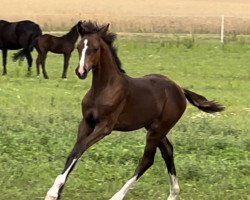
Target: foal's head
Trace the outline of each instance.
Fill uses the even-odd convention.
[[[101,49],[102,40],[108,45],[111,52],[113,56],[117,66],[120,70],[120,71],[124,73],[125,72],[121,67],[121,63],[116,53],[116,49],[113,45],[114,40],[116,39],[116,35],[114,33],[108,32],[109,24],[105,25],[99,26],[97,24],[90,21],[86,22],[87,21],[81,22],[81,20],[78,24],[78,31],[81,37],[81,40],[78,45],[77,50],[78,48],[79,58],[80,60],[78,65],[76,69],[76,75],[81,79],[85,79],[87,76],[88,72],[92,69],[94,69],[99,65],[101,53],[102,47]]]
[[[110,24],[100,27],[94,26],[94,24],[85,22],[79,23],[78,24],[78,31],[81,37],[81,41],[79,43],[77,47],[79,55],[80,60],[77,69],[76,67],[76,72],[77,76],[81,79],[86,79],[87,75],[90,70],[95,68],[99,64],[101,49],[101,39],[106,33],[108,29],[109,25]]]

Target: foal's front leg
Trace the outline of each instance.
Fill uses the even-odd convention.
[[[92,128],[91,127],[87,122],[87,121],[83,119],[80,123],[79,126],[78,131],[78,135],[76,143],[72,151],[68,157],[63,171],[62,174],[58,175],[54,182],[53,186],[51,187],[47,193],[47,195],[45,198],[45,200],[56,200],[60,196],[60,192],[62,191],[63,186],[65,183],[69,174],[73,169],[78,159],[75,156],[77,149],[81,148],[79,146],[82,141],[86,139],[88,135],[92,132]]]
[[[62,191],[63,187],[67,180],[68,176],[73,169],[76,163],[83,153],[91,146],[97,142],[110,133],[112,129],[108,128],[107,123],[105,122],[99,123],[95,126],[94,131],[91,127],[84,119],[80,124],[79,129],[77,141],[73,149],[66,162],[65,167],[62,173],[56,178],[54,183],[47,193],[45,200],[56,200],[59,198]]]

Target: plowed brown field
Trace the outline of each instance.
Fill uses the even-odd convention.
[[[0,5],[0,18],[14,21],[24,19],[30,19],[40,23],[45,30],[64,30],[71,26],[80,19],[90,19],[102,22],[108,22],[112,24],[112,28],[117,31],[144,32],[170,32],[175,33],[179,32],[196,33],[214,33],[219,32],[221,19],[221,15],[225,15],[225,27],[227,32],[233,32],[246,34],[250,32],[250,0],[159,0],[128,0],[124,1],[116,0],[45,0],[1,0]]]

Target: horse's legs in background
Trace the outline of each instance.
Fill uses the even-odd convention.
[[[129,189],[131,189],[136,182],[144,173],[144,172],[152,166],[154,162],[154,159],[156,151],[158,145],[161,140],[161,134],[157,132],[149,130],[148,130],[146,142],[146,146],[145,147],[143,156],[137,168],[133,177],[129,180],[126,183],[111,199],[112,200],[122,200],[125,196]]]
[[[57,177],[53,185],[48,192],[46,197],[45,200],[57,200],[61,193],[64,185],[70,172],[71,172],[75,165],[78,160],[85,151],[91,146],[100,140],[111,132],[111,130],[108,126],[106,122],[101,122],[96,125],[93,130],[92,126],[91,126],[84,120],[83,120],[80,125],[77,141],[73,149],[66,162],[65,167],[62,174]]]
[[[178,197],[180,190],[176,176],[176,172],[175,167],[173,153],[173,147],[167,138],[166,136],[165,138],[163,138],[158,147],[159,147],[160,150],[163,158],[167,167],[170,178],[170,194],[168,198],[168,200],[176,200]]]
[[[71,53],[64,53],[64,64],[63,69],[62,78],[66,78],[67,74],[67,70],[69,65],[69,61],[70,59]]]
[[[3,65],[3,71],[2,75],[6,75],[7,73],[7,67],[6,69],[7,61],[7,49],[2,49],[2,53]]]
[[[46,71],[45,67],[45,63],[47,55],[47,51],[46,53],[42,53],[40,56],[39,60],[42,67],[42,70],[44,78],[47,79],[49,78]]]
[[[27,58],[28,68],[28,75],[32,74],[31,73],[31,69],[33,61],[31,54],[32,53],[28,50],[26,50],[25,54],[26,60]]]
[[[34,49],[30,47],[31,41],[31,35],[29,34],[21,34],[19,38],[18,39],[19,42],[24,51],[25,56],[27,60],[28,66],[28,71],[27,75],[30,75],[31,71],[32,64],[33,60],[31,55],[31,51]],[[20,61],[21,62],[22,60],[22,56]]]
[[[41,60],[40,62],[41,58],[39,51],[37,57],[36,62],[37,76],[41,75],[40,74],[40,68]]]

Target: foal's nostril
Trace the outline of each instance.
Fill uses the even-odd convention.
[[[85,79],[87,76],[87,72],[84,68],[83,72],[80,71],[78,66],[75,70],[75,74],[77,75],[79,79]]]

